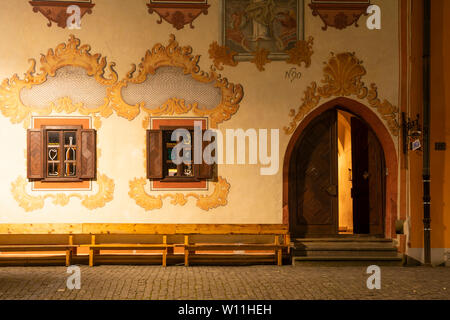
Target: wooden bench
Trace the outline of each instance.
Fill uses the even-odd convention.
[[[91,244],[87,245],[89,249],[89,266],[93,267],[96,263],[96,257],[100,255],[100,250],[115,250],[120,251],[127,250],[141,250],[152,251],[156,250],[158,251],[162,251],[162,264],[164,267],[167,266],[167,256],[169,249],[173,248],[173,245],[167,244],[167,236],[163,236],[162,244],[144,244],[122,243],[106,243],[100,244],[96,243],[96,236],[91,234]]]
[[[70,266],[73,260],[73,256],[76,255],[76,251],[78,246],[73,244],[73,235],[69,235],[69,244],[16,244],[0,245],[0,252],[44,252],[48,251],[57,252],[65,252],[65,262],[66,266]]]
[[[136,255],[108,254],[110,250],[120,253],[127,251],[147,251],[151,253],[159,250],[162,265],[172,264],[189,265],[199,263],[230,264],[275,263],[279,265],[283,263],[283,258],[290,258],[290,243],[288,226],[281,224],[114,224],[84,223],[82,224],[0,224],[0,252],[29,251],[61,251],[66,253],[66,265],[72,264],[73,260],[78,263],[86,263],[92,266],[98,263],[115,263],[116,259],[122,263],[136,263],[159,262],[159,255]],[[4,259],[8,263],[16,257]],[[27,264],[29,256],[24,256]],[[255,252],[261,250],[261,254]]]
[[[271,236],[273,237],[273,242],[269,243],[195,243],[191,243],[189,234],[184,236],[184,242],[183,246],[184,250],[184,262],[185,266],[189,266],[189,258],[195,255],[204,257],[208,255],[204,253],[197,255],[196,252],[211,252],[214,254],[225,251],[266,251],[273,251],[273,255],[274,261],[278,266],[282,266],[283,252],[290,255],[290,238],[288,234],[276,234]],[[282,243],[280,240],[282,238]]]
[[[162,251],[162,265],[167,266],[168,256],[172,262],[184,263],[185,267],[197,261],[216,262],[227,262],[234,261],[238,262],[255,261],[273,262],[278,265],[282,265],[284,256],[290,255],[291,244],[287,225],[235,225],[179,224],[167,225],[137,224],[133,225],[113,224],[100,227],[94,224],[85,224],[84,230],[89,232],[91,236],[91,243],[86,245],[89,249],[89,265],[93,267],[102,255],[100,251],[116,250],[121,251],[141,250],[150,251]],[[104,261],[110,261],[111,257],[105,254]],[[151,241],[147,239],[154,236],[159,237]],[[132,263],[133,259],[128,257],[128,261]],[[223,252],[232,251],[231,255]],[[243,257],[243,250],[248,257]],[[130,236],[138,238],[129,239]],[[240,251],[238,255],[235,251]],[[258,250],[261,254],[257,255]]]

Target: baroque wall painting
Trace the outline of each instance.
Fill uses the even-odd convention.
[[[158,24],[162,23],[163,19],[172,24],[175,29],[179,30],[183,29],[185,25],[189,25],[192,29],[194,28],[193,24],[194,20],[202,14],[208,15],[208,9],[210,6],[207,0],[179,0],[181,1],[173,0],[151,0],[147,5],[149,14],[156,12],[159,16]]]
[[[303,40],[304,35],[303,30],[303,0],[223,0],[222,37],[222,44],[231,50],[237,53],[236,60],[250,60],[254,57],[264,55],[267,59],[274,60],[285,60],[288,56],[286,52],[294,48],[298,40]]]
[[[48,19],[47,27],[51,27],[52,23],[56,23],[57,26],[62,28],[77,29],[81,28],[81,20],[86,13],[92,14],[92,10],[95,5],[91,0],[65,0],[61,1],[57,0],[33,0],[28,2],[33,8],[33,12],[39,12]]]

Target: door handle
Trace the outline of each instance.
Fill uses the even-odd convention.
[[[337,196],[337,185],[331,185],[326,189],[328,190],[326,190],[329,195],[332,196]]]

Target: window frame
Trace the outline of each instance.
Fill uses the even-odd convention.
[[[81,144],[81,132],[83,128],[79,125],[75,126],[71,125],[69,126],[41,126],[43,134],[43,162],[43,177],[42,182],[80,182],[84,180],[81,177],[81,159],[82,155]],[[48,131],[59,131],[60,138],[59,139],[59,147],[60,157],[59,161],[60,169],[61,173],[62,173],[66,163],[65,156],[64,131],[76,131],[76,140],[77,140],[75,144],[76,148],[76,175],[72,177],[63,177],[65,176],[52,177],[48,175],[48,168],[49,164],[48,153]]]
[[[162,149],[163,162],[162,173],[163,177],[160,182],[195,182],[199,182],[203,179],[198,178],[199,172],[199,165],[195,164],[193,159],[195,152],[193,130],[194,132],[194,126],[184,126],[160,126],[159,130],[163,131],[162,132]],[[191,149],[193,176],[169,176],[167,170],[168,149],[166,145],[167,141],[165,141],[165,133],[169,131],[173,131],[179,129],[183,129],[188,130],[191,134]],[[181,164],[177,166],[178,172],[179,172],[185,164]],[[179,143],[178,141],[173,143]]]

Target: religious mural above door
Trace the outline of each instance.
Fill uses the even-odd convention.
[[[285,60],[288,56],[286,52],[294,48],[299,40],[303,40],[303,0],[223,0],[222,44],[236,53],[236,60],[250,60],[264,52],[267,58],[273,60]]]

